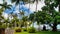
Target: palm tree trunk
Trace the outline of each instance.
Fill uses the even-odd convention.
[[[34,21],[32,21],[32,27],[34,27]]]
[[[37,10],[37,1],[36,3],[36,12]]]
[[[16,26],[16,20],[15,22],[15,28]]]
[[[30,8],[30,0],[28,0],[29,4],[29,10]]]
[[[24,22],[24,26],[26,29],[25,20]]]
[[[36,10],[37,12],[37,8],[38,0],[36,0]]]
[[[21,24],[19,24],[20,29],[21,28]]]
[[[3,0],[3,5],[5,2],[5,0]],[[5,10],[6,10],[6,8],[2,9]]]
[[[19,26],[21,29],[21,23],[19,19]]]
[[[3,0],[3,3],[5,3],[5,0]]]
[[[19,12],[20,10],[20,2],[19,4]]]
[[[19,13],[20,11],[20,1],[19,3]],[[19,24],[19,27],[21,27],[21,24]],[[23,1],[24,0],[22,0],[22,1]],[[20,22],[20,21],[19,20],[19,22]]]
[[[59,13],[60,11],[60,2],[59,4]]]

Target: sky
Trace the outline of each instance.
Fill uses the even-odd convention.
[[[29,9],[29,13],[33,13],[36,9],[36,2],[32,3],[34,4],[30,4],[30,10],[29,8],[29,4],[21,5],[21,10],[24,10],[25,11],[25,15],[28,15],[28,12],[27,12]],[[6,0],[8,3],[9,4],[13,5],[14,11],[16,13],[20,13],[18,12],[19,10],[18,6],[19,8],[19,4],[15,9],[14,6],[15,8],[15,3],[11,3],[11,1],[10,0]],[[39,1],[37,5],[37,10],[41,10],[41,6],[42,7],[45,5],[43,1]],[[5,16],[6,19],[8,17],[7,13],[8,14],[13,11],[6,9],[8,10],[4,10],[6,11],[2,14]],[[2,2],[4,1],[0,0],[0,4],[4,3]]]
[[[28,15],[30,13],[33,13],[36,9],[36,2],[32,3],[34,4],[30,4],[30,10],[29,8],[29,4],[27,4],[23,5],[23,4],[20,6],[20,10],[24,10],[25,11],[25,15]],[[13,13],[19,13],[19,6],[18,4],[16,8],[15,3],[11,3],[11,1],[9,0],[5,0],[5,1],[9,2],[7,3],[12,5],[12,8],[11,6],[12,10],[6,9],[4,13],[3,14],[5,17],[6,18],[9,16],[7,15],[13,11]],[[37,10],[41,10],[41,9],[44,5],[45,7],[44,0],[40,1],[38,1],[37,8]],[[4,3],[2,2],[4,1],[0,0],[0,4]],[[57,8],[54,9],[59,10]],[[27,12],[29,11],[29,13]],[[1,8],[1,7],[0,6],[0,8]]]
[[[37,7],[38,5],[37,10],[41,10],[41,6],[42,7],[45,5],[43,1],[45,0],[41,1],[39,1]],[[35,4],[30,4],[30,10],[35,11],[36,6],[36,2],[33,3]],[[12,1],[9,0],[5,0],[9,3],[7,4],[12,4],[12,5],[14,4],[10,2]],[[4,1],[0,0],[0,4],[3,3],[3,2]],[[29,7],[29,4],[24,5],[27,7]]]
[[[36,2],[32,3],[34,4],[30,4],[30,10],[29,8],[29,4],[25,4],[25,5],[22,4],[20,8],[20,10],[24,10],[25,11],[25,15],[29,15],[27,14],[32,13],[36,10]],[[13,10],[13,13],[19,13],[19,7],[18,9],[19,5],[16,7],[15,8],[15,3],[11,3],[11,1],[9,0],[5,0],[9,3],[8,4],[14,5],[10,8],[12,8],[12,10],[8,9],[5,10],[5,12],[3,12],[3,16],[6,18],[8,17],[8,13],[9,15]],[[44,0],[40,1],[38,1],[37,8],[37,10],[41,10],[41,9],[44,5],[45,7]],[[4,3],[2,2],[4,1],[0,0],[0,4]],[[58,8],[59,7],[55,8],[58,12]],[[35,28],[37,26],[35,22]],[[60,28],[58,25],[58,30]],[[28,10],[29,12],[30,13],[27,12]],[[1,9],[1,5],[0,7]],[[21,17],[20,15],[19,17]]]

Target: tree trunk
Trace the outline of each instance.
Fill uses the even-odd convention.
[[[15,28],[16,26],[16,20],[15,22]]]
[[[59,4],[59,13],[60,11],[60,2]]]
[[[36,10],[37,12],[37,8],[38,0],[36,0]]]
[[[19,23],[19,27],[21,28],[21,23]]]
[[[32,23],[32,27],[34,27],[34,20]]]
[[[57,26],[56,28],[57,24],[55,23],[53,23],[53,30],[51,31],[57,31]]]
[[[43,31],[46,31],[46,27],[47,26],[43,25]]]
[[[29,4],[29,10],[30,8],[30,0],[28,0]]]
[[[19,12],[20,10],[20,2],[19,4]]]
[[[41,25],[38,21],[37,24],[38,22],[38,31],[41,31],[40,26]]]

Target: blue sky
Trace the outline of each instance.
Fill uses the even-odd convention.
[[[17,14],[19,16],[18,14],[19,12],[20,9],[20,11],[23,10],[25,14],[25,16],[27,16],[31,13],[34,11],[32,11],[27,7],[22,3],[24,2],[19,2],[21,3],[16,6],[15,3],[11,4],[11,2],[7,1],[10,3],[7,3],[12,5],[11,9],[7,9],[5,10],[3,15],[7,18],[8,15],[6,14],[11,14],[13,11],[13,14]],[[19,6],[20,4],[20,8]],[[20,16],[21,16],[21,15],[20,14]]]
[[[31,10],[25,6],[24,6],[23,2],[19,2],[21,3],[16,6],[14,5],[16,4],[12,5],[11,9],[6,9],[4,12],[8,14],[10,14],[12,12],[16,14],[20,11],[18,10],[22,11],[21,10],[25,12],[25,16],[26,15],[29,13],[31,13]],[[20,4],[20,8],[19,6]]]
[[[29,4],[27,4],[21,8],[22,10],[26,11],[31,10],[29,11],[31,12],[35,11],[36,6],[35,5],[36,3],[32,4],[30,4],[30,9],[29,8]],[[11,3],[11,0],[4,0],[8,2],[8,4],[10,4],[14,6],[15,3]],[[0,0],[0,4],[3,3],[3,2],[4,1]],[[40,9],[41,7],[43,5],[42,3],[39,4],[42,4],[40,7],[40,8],[37,9]],[[31,8],[31,6],[32,6],[32,7]],[[29,10],[27,10],[27,9],[28,9]]]
[[[24,6],[25,5],[21,2],[20,8],[19,5],[15,6],[15,3],[11,3],[11,1],[9,0],[8,1],[6,0],[8,3],[9,4],[13,5],[12,6],[10,11],[10,9],[6,9],[4,12],[8,14],[12,13],[10,12],[17,13],[18,13],[19,9],[25,11],[25,14],[27,12],[28,14],[28,11],[31,12],[28,7]],[[2,2],[4,1],[0,0],[0,4],[4,3]]]
[[[33,4],[30,4],[30,9],[29,9],[29,4],[25,4],[25,5],[22,4],[20,7],[20,10],[23,10],[25,12],[25,15],[28,15],[29,13],[33,13],[36,10],[36,2],[33,3]],[[8,9],[5,10],[5,14],[4,15],[6,14],[10,14],[12,11],[13,13],[19,13],[19,5],[15,6],[15,3],[11,3],[11,1],[10,0],[6,0],[8,2],[8,4],[11,4],[12,6],[11,8],[12,8],[12,10]],[[45,4],[44,4],[44,0],[41,1],[38,1],[38,4],[37,4],[37,10],[41,10],[41,7],[43,7]],[[4,2],[2,0],[0,0],[0,4]],[[28,12],[30,12],[28,13]],[[57,9],[56,9],[57,10]],[[7,15],[6,16],[7,16]]]
[[[27,15],[30,13],[33,13],[36,9],[36,2],[35,2],[32,4],[30,4],[30,10],[29,8],[29,4],[25,4],[24,6],[24,4],[20,5],[20,8],[19,5],[15,6],[15,3],[11,3],[11,0],[5,0],[9,3],[7,4],[11,4],[12,5],[11,9],[6,9],[3,14],[6,19],[8,17],[8,13],[9,14],[12,12],[18,14],[19,13],[19,9],[24,11],[26,16]],[[42,8],[45,4],[44,5],[44,0],[40,1],[39,1],[37,5],[37,10],[41,10],[41,6]],[[4,1],[0,0],[0,4],[4,3],[2,2]],[[59,7],[55,8],[57,11],[58,9],[57,8]],[[36,23],[35,26],[37,26]],[[20,15],[19,17],[21,17]],[[0,6],[0,8],[1,8],[1,7]]]

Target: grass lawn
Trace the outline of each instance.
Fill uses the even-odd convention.
[[[27,32],[15,32],[15,34],[30,34]]]
[[[53,32],[43,31],[45,32],[40,32],[34,33],[22,32],[18,33],[20,32],[14,34],[60,34],[60,32]]]

